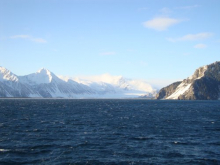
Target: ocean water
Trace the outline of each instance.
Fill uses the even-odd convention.
[[[220,101],[168,101],[146,100],[78,100],[56,99],[0,99],[0,164],[211,164],[220,164]]]

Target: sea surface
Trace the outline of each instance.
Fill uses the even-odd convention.
[[[174,164],[220,164],[220,101],[168,101],[146,100],[142,99],[138,100],[109,99],[97,100],[43,99],[0,99],[0,164],[102,164]]]

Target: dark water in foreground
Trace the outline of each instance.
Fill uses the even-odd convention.
[[[220,101],[167,101],[133,100],[53,100],[15,99],[0,99],[0,164],[220,164]]]

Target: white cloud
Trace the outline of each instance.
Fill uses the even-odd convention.
[[[15,36],[11,36],[10,38],[15,39],[20,39],[18,38],[23,39],[27,39],[34,42],[40,43],[44,43],[48,42],[44,39],[40,38],[35,38],[29,35],[13,35]]]
[[[213,37],[213,33],[207,32],[202,32],[204,33],[193,34],[189,34],[179,38],[168,38],[168,40],[172,42],[181,41],[186,41],[201,40],[206,39],[211,37],[212,35]]]
[[[78,80],[76,79],[81,79],[89,81],[98,82],[103,82],[112,84],[116,84],[118,80],[119,79],[123,76],[115,76],[108,74],[110,73],[106,73],[101,75],[86,76],[82,76],[74,79],[76,81]]]
[[[199,5],[190,5],[192,6],[187,6],[177,7],[174,9],[191,9],[199,7]]]
[[[113,52],[104,52],[100,53],[100,55],[105,56],[111,55],[115,55],[117,53]]]
[[[158,31],[162,31],[168,29],[169,27],[178,23],[182,21],[181,20],[167,17],[157,17],[153,19],[145,22],[143,23],[144,27],[153,29]]]
[[[208,46],[204,44],[198,44],[194,46],[194,48],[201,49],[206,48]]]
[[[17,38],[21,38],[25,39],[26,38],[30,38],[30,36],[28,35],[13,35],[15,36],[11,36],[11,38],[16,39]]]
[[[108,74],[110,73],[104,73],[106,74],[97,75],[87,76],[83,76],[83,75],[75,77],[73,76],[57,76],[60,78],[64,80],[64,81],[68,81],[68,79],[74,80],[75,81],[79,83],[85,83],[87,80],[88,84],[90,82],[103,82],[112,84],[116,84],[121,77],[122,79],[122,76],[115,76]]]

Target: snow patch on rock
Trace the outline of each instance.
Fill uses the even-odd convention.
[[[181,83],[177,88],[173,94],[166,98],[167,99],[178,99],[179,96],[183,94],[190,88],[191,84],[189,84]]]

